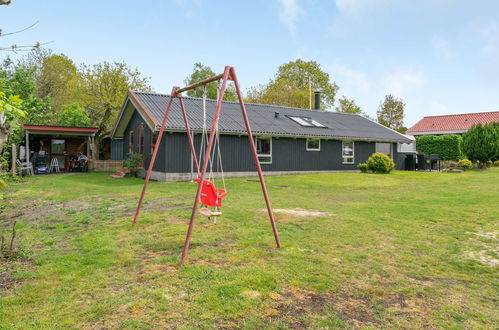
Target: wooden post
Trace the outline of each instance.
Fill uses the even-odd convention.
[[[16,162],[17,158],[17,148],[16,144],[13,143],[12,146],[12,175],[15,176],[17,175],[17,166]]]
[[[29,142],[29,134],[27,130],[26,132],[26,136],[25,149],[26,147],[25,155],[26,159],[25,159],[28,164],[31,162],[31,158]]]

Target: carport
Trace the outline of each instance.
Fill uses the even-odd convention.
[[[61,171],[68,171],[69,167],[69,159],[74,156],[77,157],[81,154],[88,156],[89,166],[91,166],[93,158],[93,154],[95,149],[95,136],[98,131],[98,128],[86,127],[45,126],[41,125],[25,125],[24,127],[26,134],[25,139],[26,153],[28,160],[32,162],[40,155],[47,156],[49,165],[53,158],[57,159]]]

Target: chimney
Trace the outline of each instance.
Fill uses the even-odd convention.
[[[277,111],[275,111],[275,118],[279,118],[280,113]]]
[[[314,110],[320,110],[321,104],[320,106],[320,102],[321,92],[319,90],[315,90],[317,91],[314,91]]]

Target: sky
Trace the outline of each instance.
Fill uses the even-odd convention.
[[[0,27],[4,33],[21,29],[38,21],[36,26],[22,33],[0,38],[0,46],[31,44],[35,42],[52,42],[46,46],[56,53],[63,53],[78,63],[92,64],[104,61],[124,61],[149,78],[154,91],[168,94],[173,86],[182,86],[185,79],[192,71],[194,62],[200,62],[211,67],[217,73],[222,72],[225,65],[235,66],[242,89],[266,83],[273,78],[280,64],[299,59],[317,61],[340,88],[337,98],[343,95],[356,101],[372,117],[387,93],[400,98],[406,103],[405,124],[408,128],[424,116],[499,110],[499,0],[471,0],[272,0],[233,1],[211,0],[99,0],[49,0],[13,0],[9,6],[0,6]]]

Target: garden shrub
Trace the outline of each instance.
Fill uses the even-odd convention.
[[[467,170],[472,168],[473,166],[472,162],[468,159],[465,158],[458,161],[458,166],[464,170]]]
[[[365,163],[359,163],[357,166],[362,173],[367,173],[368,169],[368,165]]]
[[[494,161],[494,164],[492,164],[496,167],[499,167],[499,160]]]
[[[135,177],[137,176],[137,172],[142,166],[143,161],[143,157],[141,154],[135,153],[131,153],[124,161],[123,163],[124,167],[128,168],[130,172],[130,174],[134,176]]]
[[[416,146],[418,153],[427,154],[438,154],[441,160],[459,160],[462,156],[462,137],[459,135],[444,135],[440,136],[430,135],[420,136],[416,137]]]
[[[475,125],[463,135],[463,152],[470,160],[480,162],[478,167],[485,167],[488,161],[491,160],[499,159],[499,124],[495,123],[484,125],[479,124]]]
[[[395,165],[392,159],[388,156],[380,152],[372,154],[369,158],[366,163],[369,170],[373,172],[374,173],[389,173],[394,169]]]

